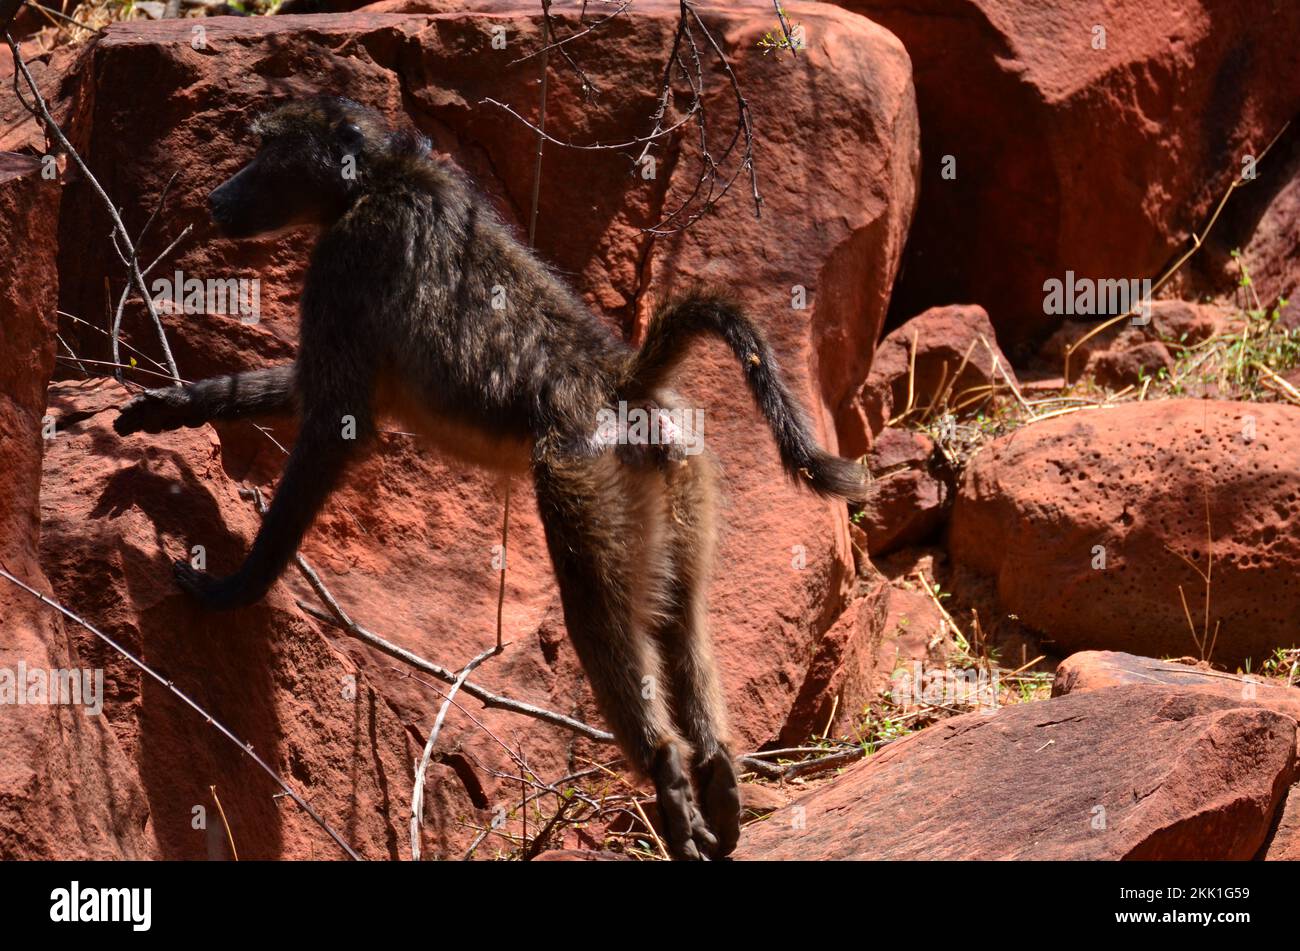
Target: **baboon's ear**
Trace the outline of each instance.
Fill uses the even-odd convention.
[[[357,149],[364,143],[364,134],[357,124],[349,121],[344,121],[337,124],[334,129],[334,134],[337,141],[347,149]]]

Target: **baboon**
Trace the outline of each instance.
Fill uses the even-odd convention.
[[[432,157],[427,139],[411,131],[393,131],[377,113],[345,99],[293,101],[262,116],[253,127],[262,142],[254,158],[208,197],[212,219],[226,237],[241,238],[306,224],[320,229],[302,291],[299,353],[294,363],[144,392],[123,407],[114,427],[122,435],[298,410],[301,430],[251,552],[234,575],[215,577],[178,560],[173,570],[179,586],[210,609],[238,608],[260,600],[292,559],[305,532],[353,456],[374,435],[376,415],[392,415],[454,457],[509,473],[531,473],[568,631],[598,702],[629,763],[654,783],[667,849],[677,859],[721,858],[733,851],[739,835],[739,795],[706,620],[706,589],[714,541],[715,477],[706,453],[683,453],[679,444],[621,445],[595,433],[598,414],[621,403],[656,411],[685,405],[669,387],[689,341],[701,334],[719,334],[734,351],[791,478],[822,494],[850,498],[863,493],[864,470],[819,448],[762,335],[727,296],[699,290],[658,309],[640,349],[633,349],[595,316],[510,230],[452,164]]]

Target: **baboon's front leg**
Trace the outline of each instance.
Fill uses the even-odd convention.
[[[182,427],[196,427],[213,420],[230,420],[244,417],[289,412],[294,404],[294,366],[290,364],[211,378],[190,385],[146,390],[124,406],[113,426],[121,436],[137,432],[157,433]]]
[[[357,442],[366,432],[350,433],[340,426],[341,415],[314,415],[306,419],[250,553],[235,574],[222,578],[197,570],[185,561],[174,562],[174,576],[179,586],[214,610],[232,609],[255,603],[264,596],[296,553],[302,538],[338,481]],[[357,418],[357,426],[368,431],[369,421]]]

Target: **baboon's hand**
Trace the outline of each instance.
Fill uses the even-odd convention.
[[[722,858],[734,851],[739,839],[741,807],[737,778],[731,756],[725,747],[695,765],[695,778],[701,802],[701,808],[710,830],[716,838],[717,846],[711,857]]]
[[[186,561],[175,561],[173,565],[173,577],[179,587],[210,610],[221,611],[246,606],[256,601],[259,597],[250,597],[242,591],[235,577],[219,578],[204,571],[197,570]]]
[[[157,433],[182,427],[202,425],[203,420],[199,418],[191,390],[187,387],[166,387],[145,391],[128,402],[121,410],[113,425],[118,435],[127,435],[139,431]]]
[[[706,860],[718,852],[718,841],[710,831],[694,800],[690,783],[682,767],[676,746],[668,745],[661,749],[654,762],[652,778],[656,787],[657,803],[667,849],[673,860]]]

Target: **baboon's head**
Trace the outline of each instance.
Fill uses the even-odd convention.
[[[287,103],[261,116],[251,128],[261,141],[259,151],[249,163],[208,196],[213,221],[228,237],[247,237],[304,224],[329,225],[347,210],[373,178],[378,168],[396,155],[428,150],[426,141],[409,133],[392,131],[379,113],[344,98],[323,97]]]

